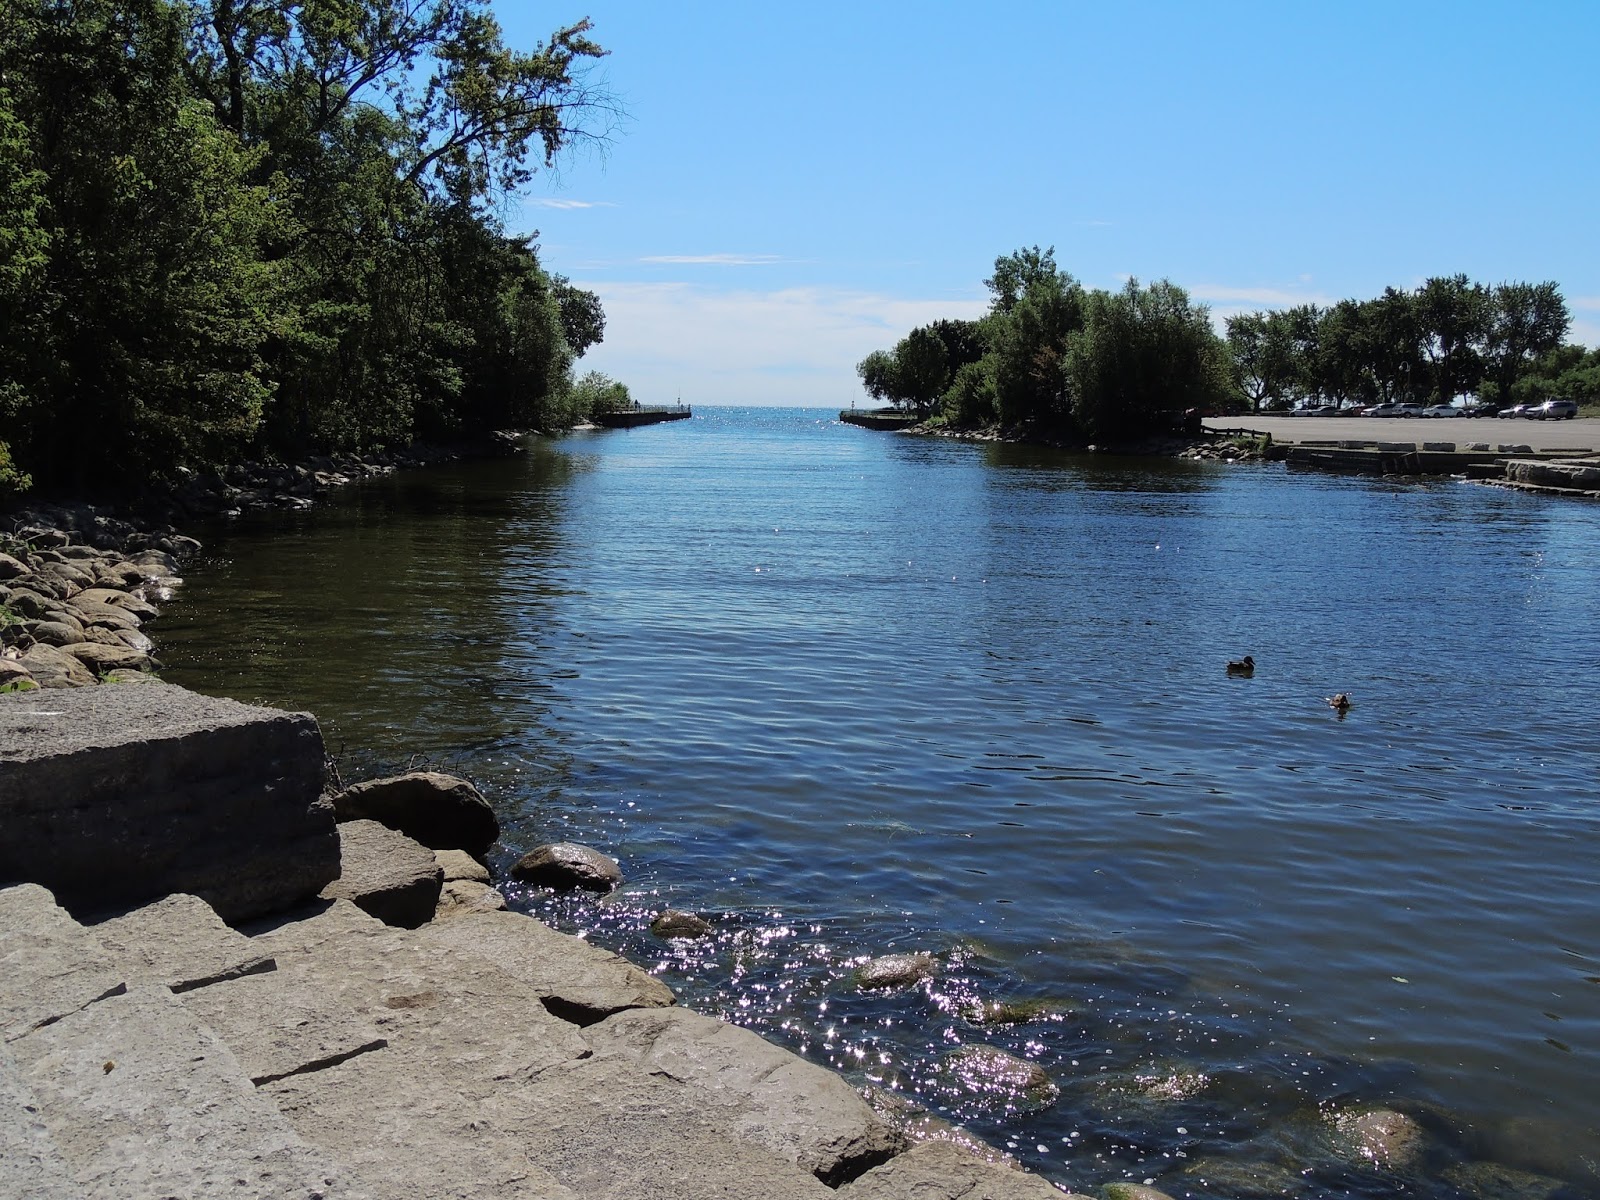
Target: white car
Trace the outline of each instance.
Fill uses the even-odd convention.
[[[1447,418],[1462,417],[1466,415],[1465,410],[1449,404],[1437,404],[1427,407],[1423,412],[1424,416],[1432,418]]]

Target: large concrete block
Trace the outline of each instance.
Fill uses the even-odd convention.
[[[165,684],[0,695],[0,882],[36,882],[52,890],[61,904],[78,914],[132,906],[180,891],[201,897],[230,924],[281,909],[310,898],[339,874],[339,843],[330,806],[320,799],[324,772],[323,742],[313,717],[203,696]]]

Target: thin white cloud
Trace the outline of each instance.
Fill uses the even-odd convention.
[[[865,401],[854,366],[872,350],[889,348],[913,327],[941,318],[976,318],[988,309],[986,298],[921,299],[825,288],[789,288],[770,291],[724,290],[681,282],[583,282],[601,297],[607,320],[604,342],[585,356],[578,370],[597,369],[624,381],[641,400],[670,400],[679,395],[690,403],[816,405],[838,408]]]
[[[1337,302],[1332,298],[1309,290],[1275,287],[1244,287],[1201,283],[1190,285],[1186,289],[1194,299],[1213,304],[1240,304],[1270,307],[1288,307],[1309,303],[1327,305]]]
[[[1569,305],[1573,308],[1591,311],[1600,311],[1600,296],[1586,296],[1569,298]]]
[[[784,261],[778,255],[757,255],[722,253],[699,255],[656,255],[642,257],[639,262],[661,264],[730,265],[735,266],[775,264]]]
[[[526,199],[523,203],[530,206],[558,210],[578,210],[594,208],[613,208],[618,206],[614,202],[594,201],[546,197]]]
[[[1600,322],[1582,319],[1578,319],[1573,321],[1569,331],[1569,340],[1589,348],[1600,348]]]

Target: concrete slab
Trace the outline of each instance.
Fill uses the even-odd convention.
[[[0,696],[0,828],[0,881],[33,881],[52,889],[61,905],[79,914],[126,908],[182,891],[206,899],[227,922],[243,920],[301,902],[338,875],[338,845],[330,807],[320,798],[324,771],[322,739],[313,718],[204,696],[153,682],[139,687],[102,687]]]
[[[124,971],[92,935],[60,908],[49,891],[33,883],[0,889],[0,1032],[7,1043],[56,1021],[96,1001],[125,991]]]
[[[676,1003],[669,987],[620,956],[593,946],[581,939],[557,932],[532,917],[512,912],[476,913],[470,921],[449,921],[420,930],[420,937],[433,946],[467,950],[492,962],[502,970],[536,990],[549,1010],[577,1024],[587,1025],[626,1009],[662,1007]]]
[[[183,1005],[226,1043],[253,1084],[260,1085],[300,1073],[324,1069],[356,1056],[386,1047],[389,1040],[372,1025],[327,993],[318,980],[307,978],[303,972],[273,972],[242,977],[184,994]]]
[[[249,938],[227,926],[210,906],[195,896],[178,894],[90,926],[96,939],[123,964],[131,982],[158,982],[178,993],[246,975],[272,970],[276,966],[271,956],[262,952]]]
[[[269,1100],[257,1093],[224,1045],[190,1016],[164,986],[143,985],[72,1014],[11,1044],[12,1052],[56,1146],[84,1198],[246,1195],[264,1200],[321,1200],[337,1183],[321,1157],[299,1138]]]
[[[760,1146],[825,1182],[836,1185],[882,1163],[905,1148],[903,1138],[880,1119],[839,1075],[813,1064],[747,1030],[682,1009],[630,1009],[583,1031],[598,1061],[626,1061],[645,1073],[677,1082],[693,1106],[709,1114],[738,1139]]]

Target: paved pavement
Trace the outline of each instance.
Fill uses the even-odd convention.
[[[1260,413],[1205,420],[1209,429],[1248,429],[1270,433],[1275,442],[1374,440],[1398,442],[1440,442],[1524,445],[1536,450],[1588,449],[1600,454],[1600,418],[1583,418],[1555,421],[1485,418],[1391,418],[1270,416]]]

